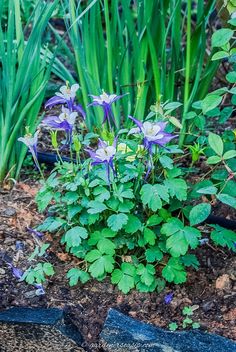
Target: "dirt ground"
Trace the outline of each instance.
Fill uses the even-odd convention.
[[[83,286],[69,287],[65,274],[72,267],[76,266],[76,260],[66,254],[56,238],[46,234],[43,241],[52,242],[52,250],[48,253],[47,260],[54,264],[56,273],[45,285],[45,295],[37,296],[34,287],[18,280],[12,275],[12,271],[7,262],[13,262],[14,266],[24,271],[29,267],[28,257],[33,251],[36,244],[35,238],[27,231],[27,227],[32,227],[42,221],[44,215],[38,214],[34,199],[39,185],[37,181],[31,185],[27,180],[17,184],[12,191],[0,189],[0,309],[15,306],[48,307],[58,307],[63,308],[68,312],[88,343],[96,343],[109,308],[113,307],[135,318],[163,327],[168,327],[168,323],[175,322],[181,323],[183,319],[181,313],[184,306],[192,306],[194,311],[193,320],[200,323],[202,329],[236,340],[236,258],[234,254],[220,248],[216,248],[208,244],[203,245],[195,252],[201,264],[199,271],[189,270],[188,281],[185,285],[168,285],[163,292],[146,294],[134,291],[127,295],[123,294],[107,280],[103,282],[92,281]],[[173,300],[167,305],[164,300],[165,296],[173,292]]]

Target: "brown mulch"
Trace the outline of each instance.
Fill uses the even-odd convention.
[[[47,260],[54,264],[56,273],[45,285],[46,294],[37,297],[35,287],[19,281],[14,277],[6,262],[13,260],[14,265],[24,271],[29,265],[27,259],[34,249],[36,244],[35,238],[27,231],[27,227],[31,227],[43,220],[43,215],[38,213],[34,200],[39,184],[26,182],[19,182],[12,191],[0,189],[0,309],[15,306],[48,307],[57,307],[64,308],[71,316],[74,322],[79,328],[88,344],[97,341],[109,308],[113,307],[135,318],[166,328],[170,322],[182,322],[181,312],[184,306],[193,306],[194,310],[193,320],[200,323],[202,328],[229,338],[236,340],[236,307],[235,303],[236,293],[236,259],[233,254],[224,249],[206,245],[199,247],[196,253],[201,264],[199,271],[189,270],[188,281],[185,285],[168,285],[162,293],[141,293],[134,291],[127,295],[122,294],[118,289],[113,286],[108,279],[103,282],[92,281],[83,286],[79,285],[70,289],[65,275],[70,268],[76,266],[76,260],[65,253],[56,239],[46,235],[44,241],[53,241],[52,250],[48,253]],[[175,295],[170,304],[166,304],[164,300],[165,295],[171,292]]]

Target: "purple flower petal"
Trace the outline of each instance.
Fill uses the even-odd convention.
[[[77,111],[83,118],[85,121],[86,115],[86,114],[84,110],[80,104],[76,104],[78,105],[73,105],[73,110]]]
[[[43,233],[36,230],[32,228],[28,227],[27,230],[31,233],[40,238],[41,238],[45,235]]]
[[[129,118],[140,128],[140,132],[143,126],[142,122],[129,115]]]
[[[164,297],[164,300],[166,304],[170,304],[173,299],[174,294],[172,292],[168,294]]]
[[[13,276],[17,278],[17,279],[21,279],[23,275],[24,274],[22,270],[17,268],[12,265],[9,267],[11,267]]]
[[[45,109],[50,108],[56,105],[61,104],[65,104],[66,102],[67,101],[63,98],[59,96],[55,96],[51,98],[46,102],[45,107]]]

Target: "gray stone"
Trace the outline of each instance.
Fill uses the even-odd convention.
[[[79,347],[83,343],[81,334],[65,315],[63,311],[59,309],[23,308],[14,307],[0,313],[0,352],[43,352],[47,351],[56,352],[84,352],[83,348]]]
[[[104,351],[113,352],[217,352],[236,352],[236,344],[232,341],[217,335],[210,334],[195,330],[176,332],[167,331],[149,324],[143,323],[122,314],[114,309],[110,309],[103,329],[100,335],[101,343]]]

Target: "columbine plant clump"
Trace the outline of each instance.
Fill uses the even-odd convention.
[[[211,208],[210,201],[194,205],[193,198],[198,199],[206,191],[185,182],[183,170],[178,162],[182,151],[173,143],[178,143],[177,133],[170,132],[174,129],[167,117],[163,119],[157,114],[149,114],[147,120],[141,122],[138,118],[130,116],[135,125],[127,130],[113,131],[110,104],[120,97],[103,93],[100,97],[93,97],[96,104],[104,107],[104,123],[110,130],[100,136],[92,133],[77,135],[73,127],[77,117],[73,90],[67,87],[60,90],[61,94],[49,100],[46,106],[62,103],[68,107],[63,107],[62,116],[46,118],[43,123],[53,129],[62,129],[70,135],[69,144],[72,158],[71,162],[63,162],[61,157],[54,170],[43,185],[36,198],[40,211],[46,211],[49,215],[37,229],[37,233],[49,231],[59,238],[67,252],[79,259],[78,265],[67,272],[70,285],[75,285],[79,281],[84,283],[91,278],[102,280],[107,277],[125,293],[135,288],[142,292],[160,291],[165,285],[165,281],[177,284],[185,283],[187,276],[186,268],[191,266],[197,270],[199,264],[197,257],[191,251],[201,245],[201,231],[195,226],[208,216]],[[235,234],[218,226],[212,231],[211,241],[234,250]],[[39,264],[25,275],[26,280],[30,274],[32,284],[39,269],[47,275],[53,275],[53,268],[45,268],[45,264]],[[48,247],[47,243],[45,247],[37,250],[37,255],[42,252],[44,254]],[[59,151],[54,135],[52,135],[55,148]],[[40,283],[44,281],[37,277],[35,282]]]

